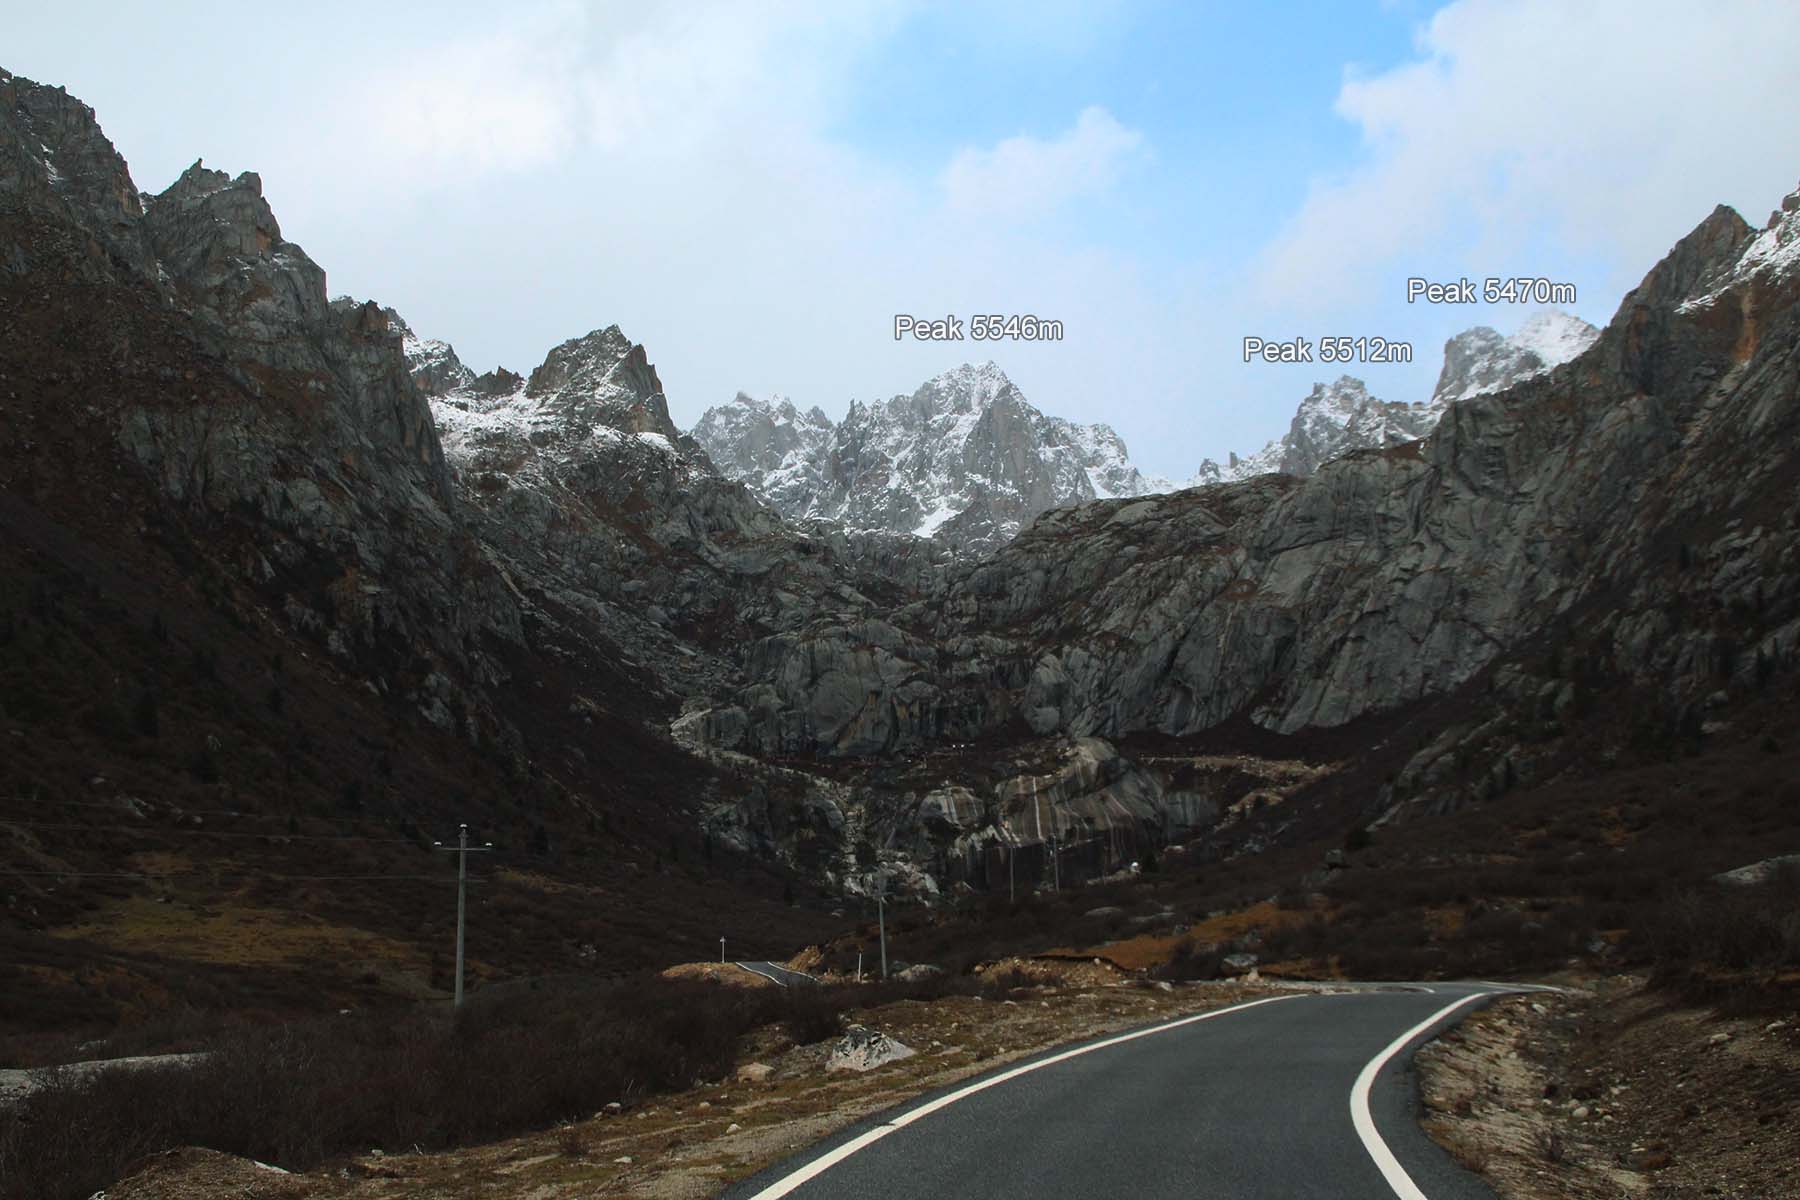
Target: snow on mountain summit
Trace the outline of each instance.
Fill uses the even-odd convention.
[[[1509,338],[1483,325],[1454,336],[1446,342],[1444,365],[1429,404],[1440,412],[1447,405],[1508,386],[1523,379],[1548,371],[1585,351],[1600,336],[1597,329],[1574,315],[1550,308],[1532,316]]]
[[[762,398],[739,392],[730,402],[706,410],[687,438],[669,420],[660,382],[639,348],[613,326],[564,342],[527,379],[503,370],[476,377],[444,342],[418,338],[392,313],[413,379],[431,399],[450,459],[460,461],[500,443],[626,438],[680,459],[697,447],[706,455],[689,465],[743,484],[788,520],[828,520],[849,530],[930,538],[953,550],[986,550],[1004,542],[1046,510],[1099,499],[1126,498],[1280,472],[1304,477],[1353,450],[1394,445],[1428,435],[1447,405],[1551,369],[1586,349],[1598,335],[1592,326],[1566,313],[1549,311],[1532,316],[1511,338],[1479,326],[1446,342],[1444,367],[1430,402],[1408,404],[1376,398],[1361,380],[1348,376],[1317,384],[1300,403],[1286,433],[1250,457],[1204,462],[1194,477],[1181,483],[1146,474],[1132,464],[1125,443],[1111,427],[1045,415],[993,362],[955,366],[906,393],[868,403],[853,401],[841,422],[777,394]]]
[[[1371,394],[1362,380],[1344,374],[1334,382],[1316,384],[1298,407],[1287,433],[1247,458],[1230,457],[1224,466],[1209,459],[1203,462],[1193,482],[1200,485],[1227,482],[1273,472],[1302,476],[1314,474],[1324,463],[1356,449],[1394,445],[1420,437],[1435,424],[1436,414],[1426,406],[1384,401]]]
[[[853,401],[843,421],[834,424],[816,408],[804,413],[780,398],[764,401],[740,393],[731,403],[707,410],[692,432],[722,473],[743,483],[791,519],[823,518],[853,529],[931,537],[956,547],[987,547],[1008,539],[1046,509],[1099,498],[1138,495],[1167,488],[1166,481],[1146,478],[1130,462],[1123,440],[1108,426],[1081,424],[1046,415],[1034,407],[995,363],[964,364],[931,378],[910,394],[866,404]]]
[[[1501,389],[1567,362],[1586,350],[1599,337],[1599,331],[1580,318],[1558,310],[1546,310],[1531,317],[1509,338],[1484,325],[1469,329],[1446,341],[1444,364],[1430,400],[1423,403],[1390,402],[1371,395],[1362,381],[1346,375],[1331,384],[1318,383],[1299,405],[1288,432],[1246,459],[1231,454],[1224,465],[1207,459],[1190,482],[1201,485],[1229,482],[1275,471],[1305,477],[1327,462],[1356,450],[1385,447],[1420,438],[1431,432],[1449,405],[1481,394]]]

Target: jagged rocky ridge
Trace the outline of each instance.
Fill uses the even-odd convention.
[[[1303,477],[1351,451],[1396,445],[1428,435],[1449,404],[1529,378],[1576,356],[1599,332],[1570,314],[1550,310],[1533,317],[1511,338],[1479,326],[1448,340],[1441,376],[1430,400],[1411,404],[1382,401],[1351,375],[1316,385],[1298,407],[1288,432],[1247,459],[1232,454],[1224,465],[1208,460],[1182,485],[1133,467],[1123,441],[1105,424],[1082,425],[1042,414],[993,363],[963,366],[928,381],[912,394],[866,406],[854,402],[843,423],[834,423],[817,406],[804,412],[782,397],[763,400],[739,393],[731,403],[708,409],[692,432],[724,476],[742,482],[789,520],[830,522],[862,532],[929,537],[965,554],[993,550],[1047,510],[1097,499],[1134,497],[1278,472]],[[437,343],[419,343],[419,370],[430,373]]]
[[[823,623],[752,646],[749,670],[763,681],[704,727],[763,754],[808,749],[852,756],[993,733],[1020,722],[1036,734],[1117,737],[1145,730],[1184,736],[1241,717],[1282,733],[1336,725],[1454,691],[1491,667],[1513,687],[1538,686],[1506,663],[1548,633],[1590,645],[1610,676],[1678,705],[1698,702],[1722,667],[1741,683],[1755,662],[1791,662],[1800,623],[1793,571],[1799,522],[1794,467],[1796,198],[1759,237],[1727,208],[1711,215],[1634,289],[1591,349],[1559,369],[1449,407],[1429,438],[1331,461],[1308,480],[1278,475],[1167,496],[1090,504],[1051,512],[990,558],[952,575],[942,590],[875,623]],[[1685,625],[1671,614],[1695,604],[1761,614],[1753,637],[1706,620]],[[1674,568],[1674,544],[1700,569],[1686,576]],[[1720,638],[1737,647],[1721,661]]]
[[[1488,392],[1498,391],[1545,372],[1577,356],[1595,341],[1600,332],[1577,317],[1553,309],[1532,316],[1512,337],[1504,337],[1488,326],[1477,326],[1446,341],[1443,367],[1430,399],[1420,403],[1388,402],[1371,395],[1362,380],[1346,375],[1331,383],[1318,383],[1298,407],[1288,432],[1245,459],[1231,453],[1224,464],[1205,459],[1190,483],[1200,485],[1235,481],[1275,472],[1306,478],[1326,463],[1358,450],[1384,448],[1421,438],[1433,430],[1449,405]]]
[[[613,326],[559,345],[531,375],[475,374],[375,304],[325,300],[324,273],[281,235],[253,174],[229,178],[197,166],[160,197],[141,197],[88,111],[64,92],[0,77],[0,203],[26,216],[36,240],[0,247],[15,273],[31,272],[53,245],[88,287],[149,298],[167,336],[190,343],[206,370],[171,374],[157,400],[105,399],[104,426],[170,507],[213,533],[214,549],[281,626],[325,649],[349,680],[428,722],[512,756],[527,773],[606,765],[608,748],[521,721],[521,697],[547,679],[568,690],[569,720],[620,713],[713,769],[668,797],[728,841],[782,858],[851,891],[892,876],[923,892],[988,870],[993,846],[1087,843],[1102,866],[1146,842],[1215,837],[1247,795],[1287,795],[1323,766],[1188,753],[1179,767],[1120,753],[1121,740],[1151,733],[1180,738],[1240,721],[1291,734],[1407,709],[1491,679],[1493,703],[1568,704],[1570,682],[1541,669],[1544,639],[1576,644],[1612,678],[1675,712],[1711,703],[1721,681],[1792,659],[1800,607],[1795,591],[1795,198],[1759,236],[1727,209],[1714,213],[1649,274],[1590,350],[1558,369],[1448,406],[1430,437],[1328,461],[1312,477],[1270,476],[1163,496],[1092,501],[1046,511],[987,559],[951,558],[939,542],[783,519],[672,427],[649,356]],[[1466,795],[1468,769],[1530,773],[1534,761],[1488,720],[1423,718],[1423,745],[1383,803],[1441,805]],[[71,358],[101,380],[139,352],[116,338]],[[1755,613],[1728,626],[1704,613]]]
[[[866,405],[853,401],[843,421],[835,424],[816,407],[804,413],[780,396],[766,402],[740,393],[731,404],[709,408],[692,431],[722,473],[747,485],[789,520],[825,520],[853,530],[934,538],[952,548],[973,552],[993,548],[1048,509],[1096,499],[1166,490],[1168,481],[1147,477],[1130,464],[1123,441],[1105,424],[1081,425],[1036,410],[994,363],[961,366],[924,383],[913,393]]]

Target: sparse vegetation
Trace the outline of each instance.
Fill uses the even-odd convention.
[[[940,978],[915,984],[796,988],[739,988],[707,981],[645,976],[623,982],[535,981],[479,992],[456,1017],[441,1008],[398,1015],[324,1017],[266,1028],[240,1026],[211,1043],[209,1058],[193,1067],[160,1067],[87,1079],[56,1069],[0,1129],[0,1196],[7,1200],[80,1200],[118,1179],[130,1162],[165,1148],[195,1144],[300,1170],[339,1153],[369,1149],[465,1145],[586,1116],[612,1100],[631,1105],[650,1095],[729,1075],[743,1034],[779,1022],[797,1043],[834,1037],[849,1009],[977,990],[978,980]]]

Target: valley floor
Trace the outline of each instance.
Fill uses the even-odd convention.
[[[476,1147],[426,1155],[388,1147],[301,1174],[286,1174],[212,1151],[185,1149],[153,1157],[120,1183],[105,1189],[107,1200],[183,1200],[226,1195],[244,1200],[367,1200],[401,1198],[529,1197],[536,1200],[625,1196],[693,1200],[716,1195],[735,1182],[848,1125],[913,1097],[1050,1047],[1174,1016],[1226,1006],[1266,992],[1260,985],[1239,983],[1164,985],[1132,980],[1098,963],[1049,964],[1002,964],[998,969],[1020,968],[1039,982],[1013,990],[1010,1000],[955,995],[930,1002],[902,1001],[862,1013],[861,1021],[916,1050],[916,1055],[862,1074],[824,1071],[829,1042],[795,1046],[770,1028],[753,1035],[740,1054],[740,1073],[754,1062],[772,1069],[765,1079],[716,1080],[612,1115],[602,1112],[563,1127]]]
[[[229,1195],[257,1200],[365,1200],[422,1197],[646,1197],[699,1200],[875,1112],[1050,1046],[1172,1016],[1222,1007],[1281,986],[1238,982],[1165,986],[1129,979],[1103,964],[1008,964],[1037,978],[1004,1001],[970,995],[894,1003],[865,1013],[865,1023],[916,1049],[917,1055],[863,1074],[824,1071],[828,1043],[795,1046],[772,1027],[754,1034],[742,1048],[739,1075],[542,1132],[435,1155],[385,1147],[295,1175],[198,1148],[154,1156],[104,1194],[111,1200],[168,1200]],[[1734,1017],[1670,1002],[1632,975],[1574,980],[1567,994],[1534,993],[1500,999],[1418,1053],[1427,1130],[1507,1200],[1699,1200],[1714,1197],[1770,1199],[1793,1195],[1787,1169],[1800,1158],[1800,1021],[1769,1014]]]

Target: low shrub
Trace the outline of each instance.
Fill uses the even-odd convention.
[[[626,1103],[730,1074],[744,1033],[779,1022],[797,1042],[812,1043],[841,1033],[844,1012],[857,1007],[976,990],[979,980],[946,975],[929,980],[862,987],[746,988],[652,976],[611,983],[575,979],[477,992],[459,1014],[421,1010],[402,1015],[319,1018],[267,1028],[237,1027],[213,1039],[201,1063],[88,1075],[53,1067],[0,1125],[0,1199],[80,1200],[111,1184],[144,1155],[183,1145],[197,1145],[303,1170],[335,1155],[377,1147],[443,1147],[476,1143],[584,1117],[610,1101]]]
[[[1625,947],[1630,956],[1653,963],[1653,982],[1698,1000],[1714,1000],[1757,988],[1759,976],[1800,969],[1800,870],[1786,868],[1759,885],[1736,886],[1713,883],[1679,892],[1648,908],[1633,927]]]

